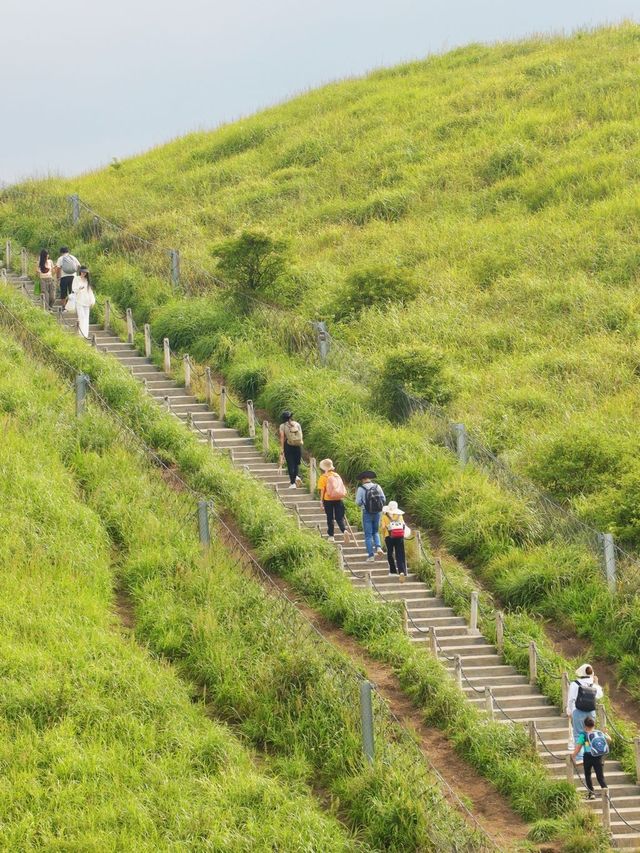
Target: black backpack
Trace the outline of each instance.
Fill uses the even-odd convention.
[[[364,504],[366,511],[371,514],[375,514],[381,512],[384,505],[384,497],[381,489],[379,485],[374,483],[364,487],[365,491]]]
[[[594,712],[596,709],[596,703],[597,691],[596,687],[583,686],[579,681],[574,682],[578,685],[578,691],[575,704],[576,709],[586,712]]]

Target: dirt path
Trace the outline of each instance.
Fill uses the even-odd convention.
[[[361,645],[308,605],[294,588],[279,576],[269,573],[270,580],[291,599],[295,601],[297,607],[331,644],[354,660],[376,686],[402,724],[413,732],[428,763],[432,764],[460,798],[467,803],[480,824],[502,849],[513,850],[525,840],[529,827],[511,808],[490,782],[476,772],[473,767],[458,755],[449,741],[442,732],[425,724],[421,712],[406,695],[391,667],[381,663],[366,652]],[[248,552],[254,553],[237,528],[232,518],[225,514],[224,522],[244,544]],[[268,594],[274,594],[268,581],[263,581],[263,585]],[[456,806],[455,798],[451,798],[451,803]]]

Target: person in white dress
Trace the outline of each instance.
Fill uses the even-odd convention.
[[[72,291],[75,295],[76,299],[76,311],[78,319],[78,324],[79,334],[88,339],[89,335],[89,324],[90,310],[95,304],[95,297],[92,286],[89,270],[85,266],[81,266],[73,280],[72,287]]]

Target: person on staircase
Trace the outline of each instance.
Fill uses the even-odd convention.
[[[92,286],[89,270],[85,266],[81,266],[78,271],[78,275],[74,276],[72,287],[72,291],[75,295],[76,299],[76,310],[78,321],[78,326],[79,334],[88,340],[89,336],[89,331],[90,309],[94,306],[96,301]]]
[[[574,745],[578,745],[578,739],[584,731],[584,724],[587,717],[596,720],[596,708],[597,702],[603,695],[602,687],[598,683],[591,665],[586,663],[577,668],[576,673],[577,678],[569,685],[566,710],[567,716],[571,719],[574,741]],[[583,763],[584,747],[576,751],[577,758],[576,763]]]
[[[37,268],[37,272],[40,280],[41,292],[45,298],[45,306],[47,310],[53,309],[56,297],[56,283],[54,277],[54,265],[46,249],[41,249]]]
[[[386,501],[385,495],[380,485],[375,482],[376,474],[373,470],[365,470],[357,476],[359,484],[356,494],[356,505],[362,508],[362,524],[367,552],[367,561],[371,562],[375,560],[376,555],[384,555],[381,545],[380,535],[379,531],[382,511]]]
[[[281,444],[280,463],[286,462],[290,483],[289,489],[297,489],[303,484],[299,474],[299,469],[302,457],[303,435],[301,425],[293,419],[292,411],[286,410],[281,415],[279,430],[280,446]]]
[[[68,297],[71,292],[74,278],[80,267],[80,263],[76,257],[70,253],[68,247],[64,246],[60,248],[60,255],[56,262],[55,269],[55,273],[60,285],[60,296],[65,306]]]
[[[319,466],[322,472],[318,480],[317,487],[320,493],[320,497],[327,519],[327,533],[329,542],[335,542],[335,523],[340,530],[344,534],[346,529],[345,518],[345,506],[343,500],[347,492],[344,482],[336,470],[331,459],[327,458],[320,461]]]
[[[574,757],[583,750],[583,766],[586,786],[588,790],[586,799],[594,801],[595,797],[592,779],[592,770],[594,770],[599,784],[602,789],[608,788],[604,775],[603,760],[608,753],[611,737],[604,731],[597,730],[594,717],[589,716],[584,719],[584,730],[579,734],[573,755]]]
[[[396,501],[390,501],[388,505],[383,506],[380,525],[380,535],[385,541],[389,570],[389,575],[398,575],[401,583],[406,579],[407,572],[404,540],[407,528],[403,518],[405,513],[398,505]]]

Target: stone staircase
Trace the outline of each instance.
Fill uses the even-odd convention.
[[[542,760],[554,777],[567,779],[567,756],[568,722],[541,692],[513,667],[506,664],[495,648],[479,632],[472,632],[463,618],[459,616],[421,580],[409,571],[405,582],[400,584],[398,576],[389,576],[386,558],[377,558],[374,563],[367,562],[362,533],[355,532],[355,542],[345,543],[342,533],[336,534],[336,547],[341,547],[346,571],[353,585],[359,588],[370,585],[383,601],[404,601],[408,617],[408,631],[411,641],[430,650],[430,628],[436,628],[439,657],[453,676],[462,669],[462,689],[470,702],[482,709],[487,707],[486,688],[490,688],[495,719],[509,725],[511,721],[529,726],[533,722],[537,731],[536,746]],[[319,500],[300,489],[289,489],[289,480],[274,463],[266,462],[253,439],[244,437],[224,424],[205,403],[200,402],[133,347],[99,326],[90,325],[98,350],[115,358],[128,369],[160,406],[169,405],[174,415],[197,432],[200,443],[207,443],[210,430],[216,449],[229,451],[233,462],[274,490],[288,510],[298,515],[302,524],[318,530],[325,537],[326,519]],[[612,802],[619,814],[611,808],[611,832],[614,846],[640,850],[640,788],[616,761],[609,760],[605,771]],[[9,280],[33,299],[33,283],[10,276]],[[62,315],[61,321],[73,331],[78,327],[75,318]],[[600,814],[604,804],[597,793],[598,799],[586,805]],[[573,782],[583,791],[580,779],[574,773]]]

